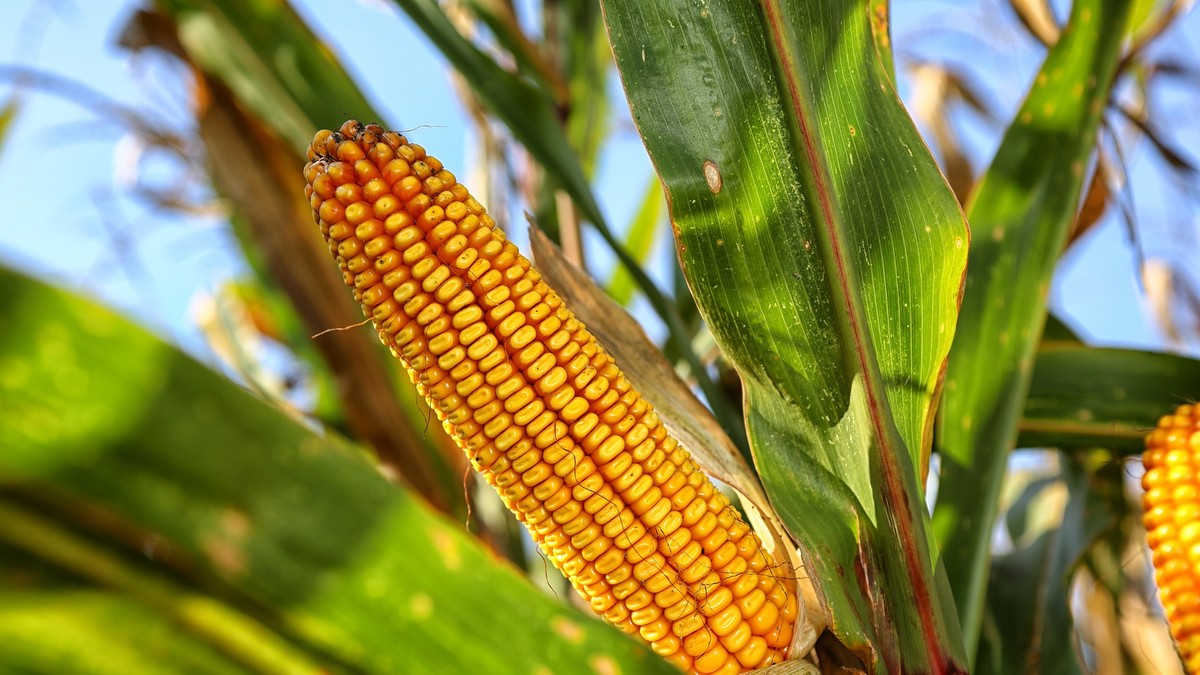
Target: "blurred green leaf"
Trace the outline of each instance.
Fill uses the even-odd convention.
[[[564,130],[564,137],[587,179],[594,178],[600,152],[609,133],[610,102],[606,78],[613,62],[597,2],[546,3],[539,14],[542,52],[553,61],[565,79],[566,94],[555,101],[555,114]],[[537,192],[532,204],[538,225],[563,246],[574,259],[585,260],[581,227],[583,219],[592,219],[588,213],[579,214],[566,197],[570,193],[557,173],[546,170],[536,184]]]
[[[1154,24],[1168,7],[1174,4],[1188,4],[1192,0],[1184,0],[1184,3],[1180,3],[1175,0],[1131,0],[1132,2],[1126,37],[1136,40],[1141,36],[1153,29]]]
[[[195,569],[229,587],[237,602],[254,605],[289,639],[352,670],[376,673],[474,672],[527,674],[541,669],[562,673],[617,669],[628,672],[672,672],[669,666],[626,636],[543,595],[454,524],[381,477],[357,451],[308,429],[105,309],[6,271],[0,271],[0,294],[11,306],[43,309],[4,313],[0,361],[28,364],[21,378],[0,378],[0,401],[30,400],[20,416],[4,415],[7,437],[18,439],[3,453],[5,482],[36,491],[84,526],[87,514],[103,513],[101,536],[154,542],[164,553],[153,558],[171,569]],[[81,400],[80,386],[93,382],[102,398],[90,401],[96,419],[119,418],[121,425],[76,441],[86,452],[74,450],[57,435],[38,433],[39,426],[64,424]],[[29,336],[55,336],[52,357],[29,359]]]
[[[208,74],[226,83],[239,100],[294,150],[302,154],[318,128],[336,128],[349,117],[370,120],[382,119],[356,86],[329,48],[319,40],[286,1],[244,2],[240,0],[157,0],[158,4],[172,14],[178,26],[179,39],[189,54]]]
[[[0,592],[0,668],[5,673],[63,673],[101,675],[230,675],[247,672],[214,653],[205,645],[182,633],[161,617],[133,600],[117,594],[97,591]]]
[[[1045,476],[1030,480],[1021,487],[1021,493],[1008,507],[1005,514],[1005,522],[1008,535],[1014,542],[1026,539],[1028,531],[1035,528],[1038,535],[1048,529],[1045,525],[1047,521],[1057,522],[1062,515],[1045,507],[1047,488],[1059,485],[1059,476]],[[1023,477],[1022,474],[1033,473],[1033,471],[1015,473],[1009,478],[1010,483],[1019,483]]]
[[[11,96],[0,108],[0,152],[2,152],[11,126],[16,117],[19,107],[18,100],[15,96]]]
[[[1016,447],[1042,447],[1066,450],[1105,448],[1121,454],[1139,455],[1144,448],[1144,438],[1162,415],[1169,414],[1177,406],[1200,400],[1200,360],[1175,355],[1132,350],[1089,347],[1078,343],[1044,342],[1039,346],[1032,379],[1019,429]]]
[[[1014,539],[1014,550],[995,559],[989,584],[983,634],[977,661],[979,674],[1023,673],[1053,675],[1084,672],[1071,607],[1071,583],[1078,564],[1101,537],[1116,530],[1126,514],[1124,495],[1120,487],[1123,474],[1120,463],[1109,463],[1104,452],[1077,456],[1061,455],[1063,470],[1058,479],[1050,483],[1038,481],[1029,486],[1035,495],[1019,515],[1044,524],[1040,527],[1019,523],[1009,529]],[[1049,485],[1061,487],[1058,491],[1044,489]],[[1110,484],[1115,481],[1115,500]]]
[[[1065,601],[1067,581],[1063,567],[1063,528],[1054,528],[1039,535],[1035,541],[995,560],[990,581],[988,600],[989,604],[977,666],[979,674],[1024,673],[1051,673],[1067,675],[1082,672],[1070,649],[1075,645],[1070,615],[1066,611]]]
[[[965,668],[953,609],[932,568],[920,480],[930,441],[933,400],[954,327],[968,240],[960,210],[893,91],[870,23],[869,2],[657,3],[611,0],[604,3],[611,39],[636,123],[665,186],[684,270],[699,307],[722,348],[739,370],[745,386],[747,421],[760,473],[781,516],[808,553],[832,614],[831,628],[874,672]]]
[[[501,120],[510,128],[514,135],[549,172],[557,177],[587,217],[599,228],[605,228],[605,220],[593,195],[578,158],[572,150],[556,115],[553,97],[530,82],[506,70],[461,34],[435,0],[394,0],[397,4],[434,43],[467,81],[476,95]]]
[[[644,265],[653,249],[658,236],[662,231],[661,227],[664,202],[661,184],[656,176],[651,176],[638,209],[627,229],[624,242],[627,249],[638,262]],[[607,293],[614,301],[623,306],[627,306],[632,299],[635,285],[632,278],[624,267],[617,266],[606,288]]]
[[[185,590],[157,572],[146,567],[64,528],[48,518],[40,516],[4,499],[0,499],[0,538],[49,564],[70,571],[101,585],[119,592],[160,613],[159,622],[173,625],[251,671],[272,675],[304,675],[329,669],[319,665],[254,619],[213,598]],[[142,552],[152,556],[159,542],[145,541]],[[83,513],[81,520],[88,520],[89,514]],[[39,485],[38,492],[48,490]]]
[[[533,78],[540,89],[547,92],[551,99],[560,103],[569,100],[568,86],[554,69],[535,43],[531,41],[522,29],[512,3],[504,0],[466,0],[465,4],[487,27],[500,45],[511,55],[520,72]]]
[[[948,365],[940,421],[941,481],[933,524],[953,590],[969,651],[975,652],[986,592],[991,538],[1008,452],[1012,448],[1046,315],[1046,296],[1052,274],[1076,214],[1099,123],[1109,97],[1130,5],[1129,0],[1077,0],[1060,39],[1050,50],[991,165],[974,192],[967,210],[973,233],[968,273],[956,337]]]
[[[149,402],[139,391],[161,385],[163,363],[168,357],[164,345],[146,332],[128,333],[117,351],[106,340],[121,332],[127,323],[112,313],[92,314],[92,307],[61,294],[21,292],[14,275],[0,271],[0,411],[0,438],[6,439],[0,457],[0,480],[49,474],[63,465],[91,460],[107,445],[123,437],[143,414]],[[121,378],[104,376],[110,372],[121,372]],[[45,321],[43,317],[58,317],[58,321]]]
[[[567,102],[566,130],[567,138],[577,153],[586,176],[593,179],[604,142],[611,130],[609,123],[612,104],[608,85],[613,59],[598,1],[547,4],[547,21],[553,20],[560,44],[551,48],[563,54],[570,96]]]
[[[1066,342],[1083,343],[1079,337],[1067,324],[1052,313],[1048,313],[1046,319],[1046,323],[1043,330],[1042,339],[1043,344],[1047,342]]]

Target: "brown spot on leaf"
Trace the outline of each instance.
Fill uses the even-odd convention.
[[[717,165],[711,160],[706,160],[703,165],[703,172],[708,187],[713,194],[719,194],[722,188],[723,180]]]

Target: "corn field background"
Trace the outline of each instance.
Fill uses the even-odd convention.
[[[378,0],[347,3],[211,0],[9,3],[0,37],[0,194],[9,217],[0,231],[0,673],[673,673],[646,647],[593,618],[466,461],[368,328],[324,250],[303,193],[303,151],[315,132],[353,118],[403,130],[448,164],[529,255],[530,223],[546,235],[536,260],[666,417],[698,425],[696,456],[743,494],[766,494],[772,521],[796,538],[817,597],[815,660],[823,672],[1182,672],[1158,604],[1139,516],[1141,435],[1175,405],[1200,399],[1200,292],[1196,165],[1200,134],[1200,19],[1185,0],[745,2]]]

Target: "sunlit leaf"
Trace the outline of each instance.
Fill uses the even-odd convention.
[[[160,616],[128,597],[94,591],[0,593],[0,662],[0,671],[8,673],[86,673],[90,675],[235,675],[251,672],[236,666],[212,651],[208,646],[177,630]]]
[[[947,370],[939,439],[943,463],[934,527],[946,564],[969,649],[975,644],[982,616],[991,536],[1008,452],[1013,445],[1045,317],[1049,283],[1075,217],[1101,117],[1108,101],[1130,4],[1127,0],[1076,0],[1065,31],[1049,53],[967,210],[973,233],[967,280],[958,329]]]
[[[661,231],[663,209],[665,205],[661,185],[656,177],[651,177],[638,210],[629,224],[626,233],[625,245],[632,256],[645,265]],[[632,298],[635,287],[633,280],[625,268],[618,266],[607,286],[608,293],[619,305],[626,306]]]
[[[240,101],[295,151],[303,152],[317,129],[336,128],[348,117],[373,120],[381,119],[339,63],[331,50],[319,41],[287,2],[244,2],[240,0],[162,0],[158,4],[173,16],[178,26],[178,38],[190,56],[211,76],[226,83]]]
[[[604,2],[610,36],[634,117],[667,193],[679,253],[691,290],[718,343],[740,372],[745,387],[747,420],[756,463],[776,509],[807,552],[832,614],[831,629],[875,671],[963,667],[953,612],[937,582],[926,538],[920,483],[932,422],[932,402],[953,331],[967,243],[966,229],[954,199],[892,90],[867,10],[879,3],[770,2],[752,6],[737,2],[645,3],[616,0]]]
[[[1144,448],[1144,437],[1157,423],[1158,419],[1179,405],[1200,399],[1200,360],[1169,354],[1130,350],[1089,347],[1078,343],[1043,342],[1038,349],[1034,372],[1019,428],[1017,447],[1047,447],[1067,450],[1104,448],[1123,454],[1140,454]]]

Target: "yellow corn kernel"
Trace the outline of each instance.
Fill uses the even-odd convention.
[[[1174,639],[1189,673],[1200,675],[1200,405],[1185,405],[1160,419],[1157,428],[1147,435],[1143,461],[1145,472],[1142,481],[1145,492],[1143,499],[1144,524],[1155,568],[1160,597]]]
[[[505,236],[482,207],[441,163],[399,134],[349,120],[337,131],[318,131],[308,150],[306,195],[329,248],[384,344],[403,362],[413,382],[476,469],[527,527],[546,555],[596,611],[625,632],[638,634],[658,653],[689,673],[740,673],[785,659],[797,614],[796,586],[789,563],[769,559],[759,540],[676,440],[667,435],[652,407],[635,392],[610,357]]]

